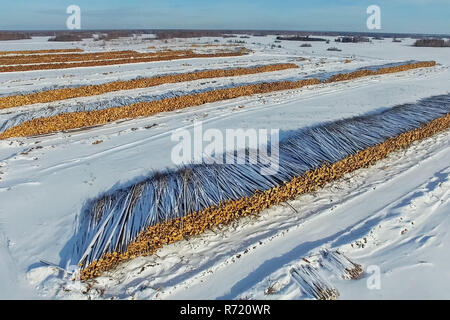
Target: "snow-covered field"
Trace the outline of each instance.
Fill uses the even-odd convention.
[[[245,38],[245,48],[253,50],[250,55],[228,58],[206,58],[81,68],[5,73],[0,73],[0,96],[50,89],[209,69],[244,67],[275,63],[296,63],[300,68],[268,73],[185,82],[0,110],[0,128],[34,117],[64,112],[128,104],[140,99],[146,101],[179,94],[264,81],[291,80],[321,74],[409,60],[436,60],[436,67],[370,77],[234,99],[107,125],[101,127],[40,137],[0,140],[0,298],[85,299],[89,298],[154,299],[299,299],[312,298],[304,294],[290,272],[307,261],[318,267],[320,249],[338,250],[365,270],[361,279],[344,280],[323,268],[323,275],[343,299],[450,298],[450,260],[448,256],[450,241],[450,164],[449,131],[414,144],[407,150],[394,154],[370,168],[360,170],[312,194],[300,196],[288,205],[271,208],[256,218],[245,218],[229,226],[164,247],[153,256],[137,258],[90,282],[84,283],[76,280],[76,267],[64,265],[71,252],[69,241],[74,233],[78,217],[85,202],[121,185],[135,181],[152,171],[175,166],[171,160],[171,133],[180,127],[192,131],[195,120],[202,120],[204,129],[261,128],[278,128],[283,132],[319,123],[374,112],[434,95],[450,93],[450,54],[447,48],[414,48],[412,38],[396,44],[390,39],[354,44],[313,42],[311,48],[299,47],[303,42],[289,41],[274,44],[274,36]],[[159,48],[184,49],[194,43],[214,43],[215,38],[190,39],[146,42],[129,39],[116,40],[105,46],[89,40],[78,43],[49,43],[45,37],[28,40],[0,42],[0,51],[79,47],[87,51],[116,50],[145,50],[151,45]],[[338,46],[343,52],[326,51],[331,46]]]

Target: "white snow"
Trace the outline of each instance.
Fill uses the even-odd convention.
[[[274,37],[251,37],[245,46],[255,51],[252,55],[235,58],[196,59],[102,67],[8,73],[0,73],[1,95],[60,86],[99,83],[165,73],[287,62],[300,64],[300,69],[265,74],[164,85],[151,88],[104,94],[100,96],[1,110],[0,121],[29,110],[39,111],[52,106],[70,109],[76,103],[96,102],[114,97],[137,97],[143,94],[166,94],[174,90],[191,90],[250,81],[264,81],[406,60],[436,60],[440,65],[436,67],[299,89],[240,98],[113,124],[93,129],[25,139],[12,139],[0,142],[0,298],[125,298],[147,299],[187,298],[202,299],[225,298],[269,298],[285,299],[304,298],[289,276],[289,269],[303,258],[313,257],[324,247],[338,249],[365,268],[374,264],[381,269],[381,290],[369,290],[366,285],[369,273],[359,280],[331,279],[343,299],[400,298],[449,298],[449,184],[450,163],[449,132],[430,138],[367,169],[362,170],[311,195],[302,196],[290,203],[300,212],[296,214],[289,206],[272,208],[256,219],[244,219],[227,228],[209,232],[197,238],[167,246],[151,257],[137,258],[100,278],[90,291],[85,284],[71,280],[74,276],[38,262],[43,259],[58,264],[67,253],[79,213],[85,201],[122,184],[133,181],[153,170],[174,166],[171,161],[171,133],[178,128],[192,130],[193,120],[202,120],[204,128],[276,128],[286,130],[375,111],[433,95],[450,93],[450,56],[445,48],[411,48],[412,39],[406,39],[401,43],[392,43],[390,39],[358,44],[313,43],[311,48],[300,48],[300,42],[283,41],[282,48],[270,49]],[[91,51],[108,50],[142,50],[155,43],[130,40],[101,49],[96,42],[50,45],[44,37],[34,39],[0,43],[0,50],[19,50],[78,47]],[[167,44],[155,42],[158,47],[184,48],[188,40],[172,40]],[[277,289],[273,295],[264,295],[265,290],[274,282]],[[339,46],[343,51],[338,53],[325,51],[329,46]],[[344,60],[351,57],[356,60],[344,65]]]

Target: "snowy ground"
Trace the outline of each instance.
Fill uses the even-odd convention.
[[[449,298],[450,278],[448,253],[450,162],[449,131],[416,144],[407,151],[395,154],[371,168],[362,170],[311,195],[302,196],[290,203],[296,211],[289,206],[272,208],[256,219],[241,220],[232,226],[163,248],[155,256],[135,259],[89,284],[72,281],[72,275],[39,262],[43,259],[58,265],[67,258],[69,250],[66,245],[74,231],[76,220],[85,201],[122,184],[131,182],[153,170],[174,166],[170,161],[171,134],[177,127],[192,130],[193,120],[202,120],[204,128],[278,128],[284,131],[322,122],[373,112],[426,97],[450,92],[450,56],[445,48],[411,48],[412,38],[396,44],[389,39],[358,44],[313,43],[311,48],[300,48],[301,42],[289,41],[274,43],[274,37],[251,37],[244,46],[254,51],[252,55],[232,58],[196,59],[123,65],[11,73],[0,73],[0,94],[24,93],[50,88],[131,79],[141,76],[287,62],[298,63],[298,69],[241,77],[202,80],[106,94],[99,96],[0,110],[0,125],[20,114],[36,113],[42,116],[50,109],[74,110],[78,106],[148,96],[159,96],[178,91],[188,91],[242,83],[286,79],[406,60],[435,60],[440,64],[436,67],[293,90],[246,97],[109,125],[93,129],[25,139],[12,139],[0,142],[0,298],[154,298],[160,299],[187,298],[203,299],[226,298],[294,299],[306,298],[288,272],[306,259],[313,261],[321,248],[338,249],[354,262],[362,265],[366,273],[358,280],[343,280],[335,275],[324,273],[340,293],[340,298]],[[151,45],[159,47],[184,48],[193,43],[213,42],[214,38],[173,40],[166,43],[123,40],[102,47],[96,42],[86,41],[81,44],[61,44],[58,48],[80,47],[88,51],[134,49],[143,51]],[[30,40],[0,42],[0,50],[23,50],[56,48],[43,37]],[[366,284],[372,275],[370,265],[380,269],[380,289],[369,290]],[[342,53],[325,51],[330,46],[341,47]],[[283,47],[271,49],[272,43]]]

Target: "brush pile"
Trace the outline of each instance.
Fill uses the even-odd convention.
[[[0,134],[0,139],[5,139],[13,137],[23,137],[39,135],[80,128],[103,125],[109,123],[119,120],[150,116],[162,112],[172,111],[219,101],[257,94],[262,94],[270,92],[293,89],[297,89],[305,86],[316,85],[324,82],[329,83],[329,80],[320,80],[316,78],[293,81],[270,82],[240,86],[224,89],[213,90],[205,92],[178,97],[168,98],[156,101],[135,103],[127,106],[113,107],[101,110],[85,111],[58,114],[53,116],[33,119],[10,128]],[[420,62],[381,68],[377,72],[369,69],[356,71],[356,75],[363,76],[376,72],[377,74],[390,73],[424,67],[430,67],[436,64],[434,61],[429,62]],[[333,81],[343,81],[344,75],[335,75]],[[351,78],[357,77],[353,71]]]
[[[219,165],[215,164],[188,165],[177,170],[156,173],[141,182],[112,191],[99,198],[88,202],[81,215],[77,231],[74,236],[74,261],[81,266],[81,279],[93,278],[123,262],[142,255],[150,255],[163,246],[190,236],[194,236],[220,225],[225,225],[239,218],[257,214],[274,205],[282,203],[299,195],[313,191],[355,170],[373,165],[376,161],[386,158],[390,153],[405,148],[414,142],[431,136],[450,127],[450,95],[427,98],[416,103],[398,106],[379,113],[336,121],[300,130],[279,144],[279,170],[275,175],[265,176],[260,173],[264,160],[257,163]]]
[[[309,264],[304,264],[290,270],[290,274],[293,279],[298,285],[301,289],[302,293],[309,297],[319,300],[337,300],[339,296],[339,292],[331,283]]]
[[[361,278],[363,274],[363,270],[361,265],[353,262],[347,257],[339,251],[331,251],[327,249],[322,249],[320,252],[320,265],[332,273],[341,277],[342,279],[347,280],[357,279]]]
[[[253,74],[265,72],[270,72],[298,68],[297,64],[276,64],[254,67],[245,68],[223,69],[210,70],[188,73],[166,75],[149,78],[144,78],[126,81],[117,81],[104,84],[75,87],[76,88],[66,88],[21,95],[17,95],[0,97],[0,109],[10,108],[12,107],[28,105],[36,103],[44,103],[79,97],[98,95],[110,92],[143,88],[169,83],[173,83],[198,80],[202,79],[237,76]]]

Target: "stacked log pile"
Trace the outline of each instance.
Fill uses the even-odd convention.
[[[297,64],[275,64],[251,68],[220,69],[161,76],[125,81],[116,81],[104,84],[96,85],[82,86],[74,88],[66,88],[21,95],[17,95],[0,97],[0,109],[22,106],[38,103],[44,103],[79,97],[84,97],[103,94],[116,91],[150,87],[163,84],[190,81],[201,79],[238,76],[267,72],[279,71],[288,69],[297,68]]]
[[[24,71],[41,70],[60,69],[82,67],[89,67],[124,64],[150,62],[172,60],[195,58],[235,57],[247,54],[248,50],[244,49],[233,51],[228,51],[213,53],[194,53],[191,51],[167,51],[160,53],[137,54],[137,56],[127,56],[123,58],[117,58],[104,60],[74,61],[47,63],[25,64],[0,66],[0,72],[13,72]]]
[[[139,256],[147,256],[154,253],[165,244],[170,244],[188,237],[195,236],[220,225],[226,225],[240,218],[251,215],[255,215],[270,207],[294,198],[299,195],[311,192],[358,169],[368,167],[385,158],[393,152],[406,148],[414,142],[423,139],[450,128],[450,114],[436,119],[419,128],[405,132],[395,137],[389,138],[384,142],[351,155],[333,164],[324,164],[319,168],[307,171],[304,175],[295,177],[290,181],[281,185],[262,192],[257,192],[249,197],[244,197],[237,200],[229,200],[201,211],[189,214],[183,217],[170,220],[148,227],[140,233],[136,239],[130,244],[125,252],[113,252],[104,254],[102,258],[86,266],[81,265],[81,279],[86,280],[99,276],[104,272],[112,269],[121,263]]]
[[[156,101],[138,103],[126,106],[116,107],[100,110],[66,113],[59,114],[54,116],[34,119],[23,123],[7,130],[0,134],[0,139],[5,139],[13,137],[22,137],[53,133],[55,132],[107,124],[119,120],[150,116],[162,112],[172,111],[218,101],[231,99],[239,97],[291,89],[297,89],[305,86],[316,85],[322,83],[319,79],[314,78],[305,80],[293,81],[285,81],[255,84],[216,90],[195,94],[172,98],[168,98]],[[383,68],[376,71],[366,70],[360,70],[346,74],[338,74],[323,82],[327,83],[348,80],[371,75],[378,75],[399,72],[418,68],[435,66],[436,62],[430,61],[428,62],[421,62]]]
[[[85,50],[79,49],[49,49],[45,50],[31,50],[11,51],[0,51],[0,55],[28,55],[39,54],[60,53],[69,53],[82,52]]]

